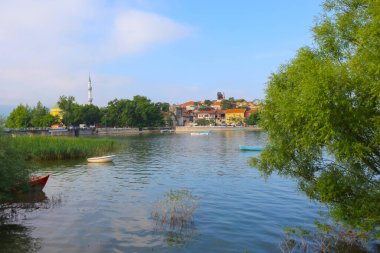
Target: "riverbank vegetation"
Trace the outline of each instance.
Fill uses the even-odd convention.
[[[158,127],[170,124],[164,120],[164,114],[169,112],[169,103],[152,103],[149,99],[144,96],[134,96],[132,100],[124,99],[115,99],[109,102],[106,107],[101,107],[91,104],[80,105],[76,102],[74,97],[70,96],[61,96],[57,103],[59,107],[63,112],[62,118],[50,115],[48,108],[44,106],[39,101],[36,106],[32,108],[30,106],[19,104],[10,114],[5,123],[6,127],[16,129],[33,127],[40,128],[49,127],[55,123],[63,124],[67,126],[79,126],[80,124],[91,125],[102,125],[106,127],[135,127],[139,128],[148,127]]]
[[[326,205],[332,218],[350,231],[367,235],[369,239],[380,239],[380,232],[377,226],[380,224],[380,87],[380,39],[380,7],[375,0],[325,0],[323,14],[313,29],[316,47],[305,47],[300,49],[294,59],[284,65],[270,77],[264,107],[261,116],[261,124],[268,133],[268,148],[261,153],[259,160],[254,159],[253,164],[266,174],[276,172],[282,175],[291,176],[298,180],[300,189],[306,193],[309,197]]]
[[[23,154],[25,160],[54,160],[67,159],[84,158],[92,156],[102,155],[113,150],[116,146],[115,141],[110,139],[90,138],[61,137],[39,136],[18,136],[12,139],[13,144],[20,153]]]
[[[2,210],[1,206],[3,202],[12,199],[12,193],[11,189],[18,183],[22,182],[26,182],[29,177],[31,170],[31,168],[27,162],[26,164],[23,154],[19,151],[15,142],[11,138],[7,137],[0,133],[0,196],[0,220],[2,216]],[[1,125],[0,127],[0,131],[1,133]]]

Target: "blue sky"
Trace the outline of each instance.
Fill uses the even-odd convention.
[[[270,74],[278,69],[280,64],[288,62],[300,47],[312,44],[312,34],[310,30],[314,23],[315,17],[321,13],[321,1],[303,0],[284,1],[280,0],[265,1],[247,0],[224,1],[210,0],[127,0],[123,1],[85,0],[50,1],[46,0],[30,1],[0,1],[0,106],[0,114],[13,106],[22,103],[34,106],[39,101],[49,107],[57,101],[60,95],[73,95],[79,103],[86,103],[88,73],[91,72],[94,104],[102,106],[114,98],[131,98],[135,95],[144,95],[156,102],[182,103],[191,100],[215,99],[217,91],[224,91],[227,97],[244,98],[250,100],[257,98],[264,99],[266,83]]]

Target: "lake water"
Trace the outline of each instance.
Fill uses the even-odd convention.
[[[39,176],[49,172],[51,176],[44,190],[46,197],[56,204],[26,214],[13,225],[1,228],[7,230],[7,239],[1,243],[3,252],[81,252],[242,252],[281,252],[279,246],[283,236],[283,229],[287,226],[300,226],[310,227],[314,219],[318,217],[319,207],[298,191],[295,181],[274,175],[266,179],[260,176],[258,171],[248,165],[248,159],[258,153],[239,151],[239,145],[265,145],[266,134],[262,132],[232,131],[228,132],[213,133],[207,136],[192,136],[188,133],[135,136],[125,137],[122,141],[125,145],[115,152],[116,156],[112,164],[89,164],[84,160],[61,163],[53,162],[44,164],[38,172]],[[178,233],[158,228],[151,215],[157,201],[162,200],[169,190],[186,190],[198,198],[198,207],[194,213],[192,225]]]

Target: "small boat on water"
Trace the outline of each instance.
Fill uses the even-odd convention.
[[[201,135],[208,135],[212,133],[214,131],[210,130],[206,130],[208,131],[194,132],[193,132],[190,134],[194,136]]]
[[[164,129],[159,131],[161,132],[159,133],[172,133],[176,132],[172,129]]]
[[[116,155],[108,155],[110,156],[105,156],[97,157],[87,158],[87,161],[90,163],[103,163],[112,162],[112,161],[115,156]]]
[[[47,176],[42,176],[36,177],[29,179],[28,183],[29,183],[31,189],[34,190],[42,190],[46,184],[48,180],[50,175],[45,175]]]
[[[265,149],[265,147],[263,146],[245,146],[241,145],[239,146],[240,150],[247,151],[261,151]]]
[[[204,135],[208,135],[211,133],[207,132],[195,132],[190,134],[193,136]]]

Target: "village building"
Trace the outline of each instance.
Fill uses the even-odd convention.
[[[215,123],[218,124],[224,124],[225,122],[225,111],[220,109],[219,109],[215,111]]]
[[[186,109],[186,110],[190,111],[191,110],[195,110],[196,108],[196,103],[194,101],[190,101],[184,104],[184,105]]]
[[[230,109],[226,110],[225,115],[225,119],[226,123],[230,125],[239,124],[243,124],[245,116],[246,109],[244,108],[240,109]]]
[[[198,111],[197,115],[197,119],[200,119],[211,120],[215,121],[216,115],[216,111],[214,110],[210,110],[206,111],[207,110],[203,111]]]
[[[213,108],[217,110],[217,109],[221,109],[221,101],[223,100],[218,100],[214,102],[211,106]]]

